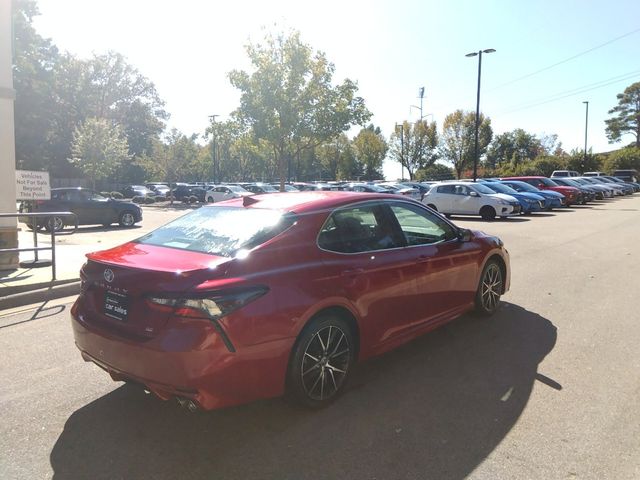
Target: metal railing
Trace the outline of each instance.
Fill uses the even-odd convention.
[[[52,281],[56,281],[56,270],[55,239],[56,235],[69,235],[74,233],[78,227],[78,220],[76,214],[68,212],[43,212],[34,213],[30,212],[18,213],[0,213],[0,218],[18,218],[25,217],[35,219],[31,224],[33,231],[33,238],[34,246],[23,248],[10,248],[0,249],[0,253],[18,253],[32,251],[34,252],[34,260],[26,262],[21,262],[21,264],[27,264],[33,267],[44,266],[48,266],[48,261],[39,259],[39,251],[51,250],[51,255]],[[51,246],[45,247],[38,247],[38,239],[37,235],[39,227],[38,218],[50,219],[43,224],[49,227]],[[73,230],[62,233],[55,230],[55,217],[59,217],[61,221],[66,217],[73,217],[74,226]]]

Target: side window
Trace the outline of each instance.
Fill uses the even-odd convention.
[[[357,253],[392,248],[402,246],[400,242],[395,239],[392,226],[385,217],[385,210],[381,204],[374,204],[348,208],[340,209],[333,212],[323,226],[319,234],[318,241],[319,247],[327,250],[342,253]]]
[[[454,228],[438,215],[422,209],[416,206],[407,204],[393,204],[391,209],[397,219],[406,241],[407,245],[426,245],[438,243],[456,238],[457,234]]]
[[[468,187],[460,185],[456,185],[458,186],[455,186],[455,193],[458,195],[466,196],[469,195],[469,191]]]
[[[67,194],[67,201],[75,202],[79,202],[83,200],[84,200],[83,196],[80,191],[68,191]]]
[[[436,188],[438,193],[450,194],[454,194],[455,192],[455,186],[453,185],[442,185]]]

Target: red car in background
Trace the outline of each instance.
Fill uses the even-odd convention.
[[[356,361],[386,352],[473,309],[488,316],[497,310],[501,295],[508,290],[510,279],[509,256],[500,239],[483,233],[462,229],[418,202],[388,194],[321,191],[262,195],[231,200],[202,207],[138,239],[111,249],[90,254],[81,271],[81,293],[71,310],[75,342],[85,360],[97,364],[115,379],[140,384],[163,399],[174,399],[191,410],[217,408],[288,393],[305,406],[320,407],[332,401],[342,391]]]
[[[506,177],[502,180],[515,180],[522,181],[542,190],[553,190],[565,196],[565,206],[570,206],[582,202],[582,195],[579,189],[572,187],[559,185],[549,178],[542,176],[521,176],[519,177]]]

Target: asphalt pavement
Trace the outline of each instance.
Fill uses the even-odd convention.
[[[490,223],[453,218],[459,225],[499,235],[512,254],[512,288],[498,313],[490,320],[467,315],[393,352],[359,365],[346,395],[322,411],[308,411],[275,399],[217,411],[190,413],[132,387],[113,382],[100,368],[82,361],[74,345],[69,322],[70,298],[0,313],[0,346],[3,356],[0,372],[0,408],[3,413],[0,435],[0,477],[8,479],[363,479],[595,479],[636,480],[640,478],[640,325],[637,303],[640,295],[640,196]]]

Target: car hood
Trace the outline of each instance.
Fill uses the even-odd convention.
[[[485,195],[500,199],[509,202],[514,202],[519,203],[517,199],[514,197],[510,195],[501,193],[498,193],[494,194],[487,194]]]
[[[528,192],[518,192],[517,196],[518,195],[521,199],[522,198],[538,201],[543,201],[545,197],[539,194]],[[513,194],[508,194],[515,197],[517,195]]]

